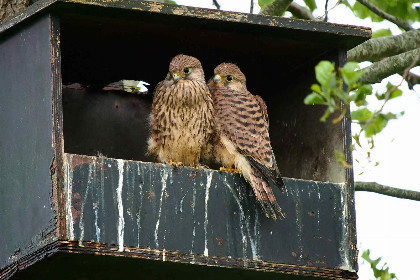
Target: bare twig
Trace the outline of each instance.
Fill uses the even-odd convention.
[[[328,13],[334,9],[339,5],[342,4],[342,1],[340,0],[338,1],[337,1],[335,5],[327,10],[324,14],[325,15],[319,16],[318,15],[317,19],[321,20],[326,17],[327,13]]]
[[[213,0],[213,4],[219,11],[220,9],[220,4],[216,1],[218,0]]]
[[[329,0],[326,0],[325,3],[325,12],[324,21],[327,22],[328,20],[328,4]]]
[[[359,135],[367,128],[369,124],[370,124],[380,115],[390,98],[392,93],[394,92],[400,87],[404,80],[406,80],[410,70],[415,66],[418,59],[418,57],[416,57],[412,62],[410,66],[409,66],[405,69],[401,80],[399,84],[393,86],[386,91],[384,100],[379,110],[376,111],[369,120],[367,120],[361,128]]]
[[[254,4],[254,0],[251,0],[250,3],[250,13],[253,14]]]
[[[412,28],[411,25],[404,21],[398,18],[391,15],[380,9],[367,0],[356,0],[360,3],[376,14],[385,19],[395,24],[401,28],[407,31],[409,30],[413,30],[413,26]]]
[[[315,20],[314,16],[312,14],[308,8],[301,6],[298,4],[294,2],[292,2],[289,6],[287,10],[292,13],[292,15],[296,17],[297,18],[309,20]]]
[[[420,192],[402,189],[396,188],[391,187],[379,184],[375,182],[355,182],[355,191],[363,191],[374,192],[376,193],[394,197],[413,200],[420,201]]]

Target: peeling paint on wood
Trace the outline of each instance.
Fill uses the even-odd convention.
[[[83,212],[73,218],[69,215],[69,222],[74,228],[74,232],[68,231],[69,239],[117,244],[119,251],[124,251],[125,246],[143,248],[194,255],[213,256],[224,256],[228,258],[285,263],[354,271],[354,264],[349,256],[351,240],[347,230],[348,214],[344,184],[336,184],[290,179],[286,179],[287,190],[283,195],[278,189],[274,190],[279,203],[285,211],[287,216],[285,220],[276,222],[263,216],[249,187],[240,175],[206,169],[198,170],[191,168],[174,168],[170,165],[148,163],[66,154],[66,163],[68,167],[75,157],[86,163],[68,169],[67,175],[72,180],[66,180],[67,197],[74,197],[81,193],[81,207],[76,199],[69,200],[71,209],[81,208]],[[191,263],[198,261],[193,257]],[[165,252],[165,260],[169,259]]]

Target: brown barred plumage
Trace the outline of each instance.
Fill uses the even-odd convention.
[[[214,121],[214,110],[212,98],[208,88],[205,82],[204,73],[199,60],[193,57],[184,55],[177,55],[172,59],[166,79],[160,82],[155,89],[152,108],[152,112],[150,117],[151,129],[151,134],[148,141],[148,153],[155,156],[159,162],[168,162],[171,160],[175,162],[182,162],[187,165],[194,165],[199,164],[200,158],[207,159],[210,155],[210,138],[213,133]]]
[[[215,159],[226,167],[235,167],[251,185],[255,195],[266,215],[274,219],[286,217],[278,204],[269,183],[273,183],[284,190],[284,184],[277,166],[275,158],[270,142],[268,127],[268,118],[266,105],[261,97],[252,95],[247,89],[245,76],[235,64],[223,63],[215,68],[214,72],[215,76],[208,84],[213,97],[215,109],[215,126],[214,155]]]

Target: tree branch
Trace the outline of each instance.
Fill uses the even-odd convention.
[[[293,1],[294,0],[273,0],[275,1],[270,4],[266,5],[260,12],[260,14],[265,15],[278,16],[282,16],[289,6]]]
[[[381,60],[383,58],[391,56],[414,49],[420,47],[420,29],[415,29],[417,30],[412,30],[399,35],[394,36],[382,37],[374,39],[369,40],[359,45],[348,51],[347,55],[349,61],[354,61],[358,62],[365,61],[371,61],[373,62]]]
[[[409,89],[413,90],[414,85],[419,84],[420,84],[420,76],[417,75],[411,72],[409,72],[407,76],[406,80],[408,84]]]
[[[355,191],[363,191],[374,192],[376,193],[394,197],[413,200],[420,201],[420,192],[402,189],[396,188],[391,187],[379,184],[375,182],[355,182]]]
[[[250,3],[250,13],[253,14],[254,4],[254,0],[251,0]]]
[[[385,19],[395,24],[399,27],[407,31],[409,30],[413,30],[413,29],[410,24],[391,15],[380,9],[371,3],[367,0],[356,0],[360,3],[376,14]]]
[[[366,72],[359,81],[361,83],[370,84],[379,82],[383,79],[393,74],[397,73],[401,73],[405,71],[411,64],[418,65],[420,64],[420,48],[418,48],[413,50],[405,52],[401,54],[389,57],[378,62],[373,63],[372,65],[361,70]]]
[[[313,16],[309,9],[298,4],[294,2],[293,2],[288,6],[287,10],[292,13],[292,15],[296,17],[297,18],[309,20],[316,20]]]

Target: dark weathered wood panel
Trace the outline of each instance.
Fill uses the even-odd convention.
[[[66,186],[67,236],[69,240],[92,241],[116,245],[122,252],[125,246],[172,251],[188,254],[198,254],[204,256],[226,257],[234,259],[246,259],[250,261],[264,261],[339,269],[353,271],[355,266],[354,260],[349,257],[351,241],[348,230],[348,211],[344,189],[345,185],[289,179],[284,180],[288,189],[282,194],[275,188],[276,197],[287,215],[286,219],[276,222],[262,215],[248,185],[239,175],[211,170],[196,170],[192,168],[176,168],[166,165],[66,154],[65,172]]]
[[[55,222],[51,202],[51,194],[52,186],[50,174],[50,166],[53,159],[52,142],[52,104],[50,46],[50,18],[46,16],[33,22],[24,29],[16,30],[0,40],[0,170],[0,267],[19,260],[20,258],[44,245],[54,238]]]

